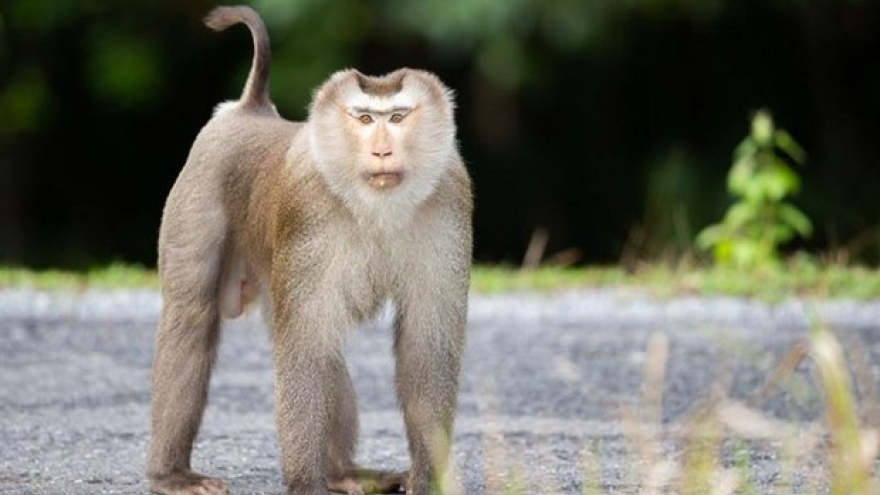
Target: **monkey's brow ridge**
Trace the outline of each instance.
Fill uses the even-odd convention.
[[[380,108],[365,106],[358,106],[350,108],[353,113],[366,113],[384,115],[396,113],[408,113],[412,111],[414,107],[406,106],[395,106],[390,108],[386,108],[382,107]]]

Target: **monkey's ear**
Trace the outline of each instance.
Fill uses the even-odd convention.
[[[352,74],[354,78],[357,83],[358,87],[362,92],[366,92],[366,89],[369,85],[369,78],[365,75],[356,69],[352,69]]]
[[[321,108],[325,105],[342,99],[349,86],[356,86],[353,83],[357,77],[365,77],[361,73],[354,69],[344,69],[334,73],[320,86],[312,93],[312,100],[308,108],[310,116],[315,114],[315,109]]]
[[[398,72],[403,72],[404,84],[409,85],[423,96],[423,97],[435,102],[445,115],[451,118],[454,110],[456,108],[454,92],[443,83],[438,76],[431,72],[419,69],[404,68]]]

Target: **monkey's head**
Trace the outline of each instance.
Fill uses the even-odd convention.
[[[400,208],[408,207],[410,211],[430,195],[443,172],[457,154],[453,113],[454,105],[451,93],[434,75],[420,70],[401,69],[381,77],[366,76],[355,70],[338,71],[315,92],[307,125],[311,152],[330,189],[356,211],[395,208],[389,214],[405,214]]]

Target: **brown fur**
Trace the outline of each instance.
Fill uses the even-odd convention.
[[[378,80],[374,78],[371,78],[358,74],[357,80],[360,90],[367,94],[379,96],[386,96],[398,93],[402,90],[403,72],[396,72],[393,77],[389,77]]]
[[[226,494],[224,482],[190,471],[190,456],[207,400],[208,383],[217,348],[221,317],[236,317],[252,301],[258,302],[272,331],[276,423],[287,494],[325,494],[330,490],[354,494],[396,491],[403,484],[410,494],[429,495],[433,480],[446,472],[464,342],[471,249],[471,183],[456,149],[451,94],[433,74],[406,69],[376,79],[351,70],[337,73],[316,92],[309,120],[301,124],[278,118],[266,96],[268,69],[257,55],[241,101],[221,105],[199,134],[166,203],[159,236],[158,259],[164,305],[156,337],[151,404],[152,435],[147,466],[151,490],[164,495]],[[412,463],[408,474],[361,470],[352,462],[358,431],[355,393],[343,357],[343,342],[348,332],[375,313],[388,298],[395,306],[394,343],[397,394],[403,411]],[[416,100],[416,108],[383,144],[391,146],[387,156],[369,152],[357,120],[344,113],[340,102],[370,87],[370,94],[390,97],[404,92]],[[245,7],[215,9],[207,21],[219,30],[242,21],[252,30],[257,53],[264,38],[268,56],[268,38],[257,14]],[[392,173],[402,181],[384,191],[371,188],[365,178],[375,173]]]
[[[219,7],[212,10],[205,18],[205,24],[214,31],[221,31],[237,23],[243,23],[248,27],[253,37],[254,49],[254,55],[251,70],[240,100],[243,105],[255,108],[271,106],[268,91],[268,78],[271,56],[269,38],[263,21],[257,13],[249,7],[241,6]]]

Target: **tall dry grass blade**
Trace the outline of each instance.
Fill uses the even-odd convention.
[[[440,495],[465,495],[460,476],[458,474],[451,453],[451,445],[449,437],[442,431],[436,431],[434,435],[434,444],[438,453],[434,459],[434,464],[437,468],[438,472],[433,475],[430,481],[431,487],[431,492]]]
[[[712,475],[710,479],[710,495],[733,495],[740,485],[740,479],[738,473],[735,469],[717,469]]]
[[[799,433],[793,425],[770,417],[755,409],[750,408],[743,404],[732,400],[725,400],[720,403],[716,409],[716,413],[722,424],[733,433],[742,438],[754,440],[767,440],[771,441],[794,436]]]
[[[873,480],[871,471],[876,451],[876,438],[873,439],[874,446],[870,446],[871,438],[865,438],[860,434],[855,402],[852,392],[843,352],[838,341],[826,327],[815,323],[809,338],[810,346],[810,356],[815,364],[826,400],[826,412],[825,417],[831,441],[828,457],[831,495],[874,495],[878,492]]]
[[[681,472],[681,465],[674,459],[658,460],[646,467],[646,471],[642,483],[642,495],[664,494],[664,490],[672,484],[674,480],[680,476]]]
[[[860,418],[865,425],[869,425],[875,428],[880,427],[880,406],[871,370],[870,360],[865,350],[867,346],[860,338],[854,337],[855,341],[848,352],[848,357],[856,387],[861,394],[862,398],[860,412]]]
[[[740,441],[745,440],[782,444],[778,458],[779,472],[774,481],[773,492],[785,492],[787,488],[793,485],[797,466],[803,464],[824,438],[824,432],[819,424],[815,423],[804,429],[795,424],[773,418],[758,410],[732,400],[725,400],[717,407],[716,413],[723,426]],[[750,476],[750,454],[747,448],[738,448],[734,455],[734,466],[738,476],[738,492],[742,495],[755,495],[759,492]]]
[[[502,494],[505,489],[505,461],[507,450],[500,426],[493,422],[485,422],[483,430],[482,439],[484,484],[486,489],[486,493],[493,494]],[[477,396],[477,407],[480,415],[486,418],[491,418],[498,410],[498,396],[494,381],[491,377],[487,376],[478,383],[482,393]]]
[[[644,404],[643,409],[643,421],[658,425],[662,424],[662,404],[669,351],[669,339],[667,335],[661,332],[656,332],[651,335],[647,346],[646,355],[645,372],[642,391]]]
[[[508,476],[507,482],[503,492],[497,492],[505,495],[527,495],[528,491],[528,485],[524,476],[524,470],[518,463],[517,465],[512,466]]]
[[[754,400],[749,402],[764,400],[780,387],[780,385],[793,375],[798,366],[809,354],[810,346],[807,341],[803,340],[793,344],[781,361],[765,381],[761,387],[753,394]]]
[[[582,476],[582,495],[601,495],[602,491],[602,472],[601,461],[596,444],[592,442],[581,451],[581,457],[580,461]]]
[[[755,483],[752,479],[752,466],[751,454],[747,446],[739,445],[735,450],[733,462],[738,478],[739,495],[757,495],[757,491]]]
[[[701,406],[692,416],[685,427],[686,432],[685,443],[682,447],[684,451],[682,474],[679,479],[679,493],[686,495],[708,495],[713,493],[714,481],[720,468],[718,457],[723,437],[723,428],[712,407]]]
[[[538,227],[533,232],[522,261],[522,269],[528,270],[537,268],[543,260],[547,244],[549,240],[549,232],[544,227]]]
[[[625,435],[637,456],[636,463],[641,471],[641,495],[654,495],[662,493],[678,474],[680,466],[673,460],[662,458],[662,449],[660,436],[662,435],[662,405],[669,351],[669,340],[667,335],[661,332],[655,332],[650,337],[647,345],[642,393],[642,406],[638,415],[624,414],[621,425]]]

